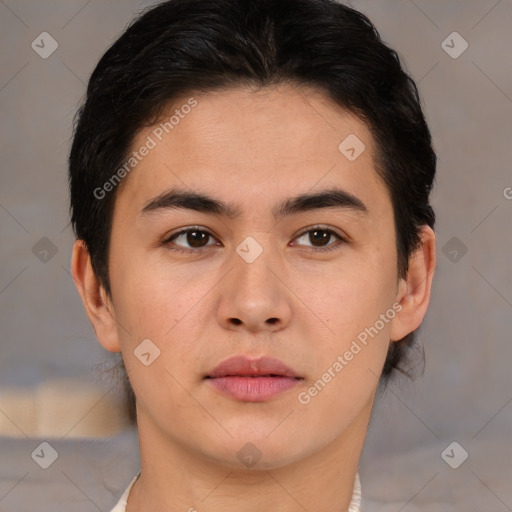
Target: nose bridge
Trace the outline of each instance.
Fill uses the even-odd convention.
[[[278,284],[274,282],[276,278],[276,270],[270,270],[279,266],[276,256],[277,251],[271,246],[271,234],[264,234],[266,235],[258,234],[251,236],[247,236],[236,248],[235,254],[233,256],[234,272],[237,285],[240,289],[247,288],[244,293],[252,294],[256,297],[259,294],[273,295],[274,289]],[[272,297],[267,297],[268,301]]]
[[[290,317],[290,307],[286,293],[286,288],[278,277],[281,272],[281,265],[279,261],[279,252],[270,246],[271,235],[257,235],[246,237],[236,248],[231,260],[232,268],[227,281],[222,290],[219,307],[219,320],[225,327],[244,326],[250,330],[283,328],[288,322]]]

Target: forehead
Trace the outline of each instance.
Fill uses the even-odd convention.
[[[375,213],[389,202],[388,191],[374,168],[374,142],[366,125],[355,115],[340,107],[318,91],[299,86],[281,85],[276,87],[260,89],[236,88],[183,96],[175,99],[156,124],[139,131],[130,150],[138,152],[143,146],[151,147],[124,180],[118,201],[128,207],[142,209],[149,199],[159,195],[166,190],[177,187],[195,192],[212,193],[233,205],[240,205],[241,214],[254,214],[254,208],[285,197],[331,186],[341,186],[354,195],[365,197]]]

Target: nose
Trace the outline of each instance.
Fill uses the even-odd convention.
[[[252,332],[264,331],[271,332],[282,330],[289,324],[292,312],[291,293],[283,279],[283,273],[276,256],[271,258],[270,251],[265,251],[255,260],[249,263],[236,252],[232,259],[233,268],[223,281],[219,290],[220,296],[217,313],[218,321],[223,328],[234,331],[241,330]]]

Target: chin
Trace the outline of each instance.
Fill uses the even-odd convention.
[[[220,464],[233,469],[246,469],[252,471],[278,469],[298,461],[305,457],[307,450],[299,440],[295,440],[285,430],[280,437],[276,432],[269,435],[270,429],[263,434],[256,435],[245,431],[238,434],[232,438],[224,437],[225,442],[220,442],[216,447],[209,443],[205,447],[208,456]]]

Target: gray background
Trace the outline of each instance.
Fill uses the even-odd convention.
[[[512,4],[511,0],[352,0],[351,5],[367,14],[376,25],[384,40],[397,50],[420,89],[439,160],[433,204],[437,214],[438,259],[431,305],[419,335],[426,349],[426,374],[416,382],[396,381],[381,398],[374,413],[361,465],[362,493],[376,502],[380,511],[512,510],[511,376],[512,274],[510,267],[512,248],[510,229],[512,214],[512,117]],[[95,383],[99,376],[92,366],[108,358],[97,342],[69,273],[73,234],[69,226],[66,165],[73,115],[84,93],[87,80],[99,58],[137,12],[153,2],[80,0],[64,1],[6,0],[0,3],[0,111],[1,149],[0,194],[0,394],[18,385],[30,390],[55,377],[72,377]],[[72,503],[75,510],[108,510],[137,468],[135,433],[127,432],[104,441],[75,441],[88,449],[77,449],[70,440],[56,440],[62,466],[44,471],[35,466],[29,455],[39,440],[0,438],[0,511],[27,510],[32,499],[40,510],[64,510]],[[470,456],[457,470],[448,466],[440,454],[453,440],[460,444]],[[42,32],[47,30],[60,46],[48,59],[42,59],[31,47],[31,43]],[[443,49],[442,42],[455,30],[470,44],[467,50],[455,60]],[[46,263],[36,257],[38,243],[57,252]],[[458,447],[449,454],[456,458],[462,453]]]

